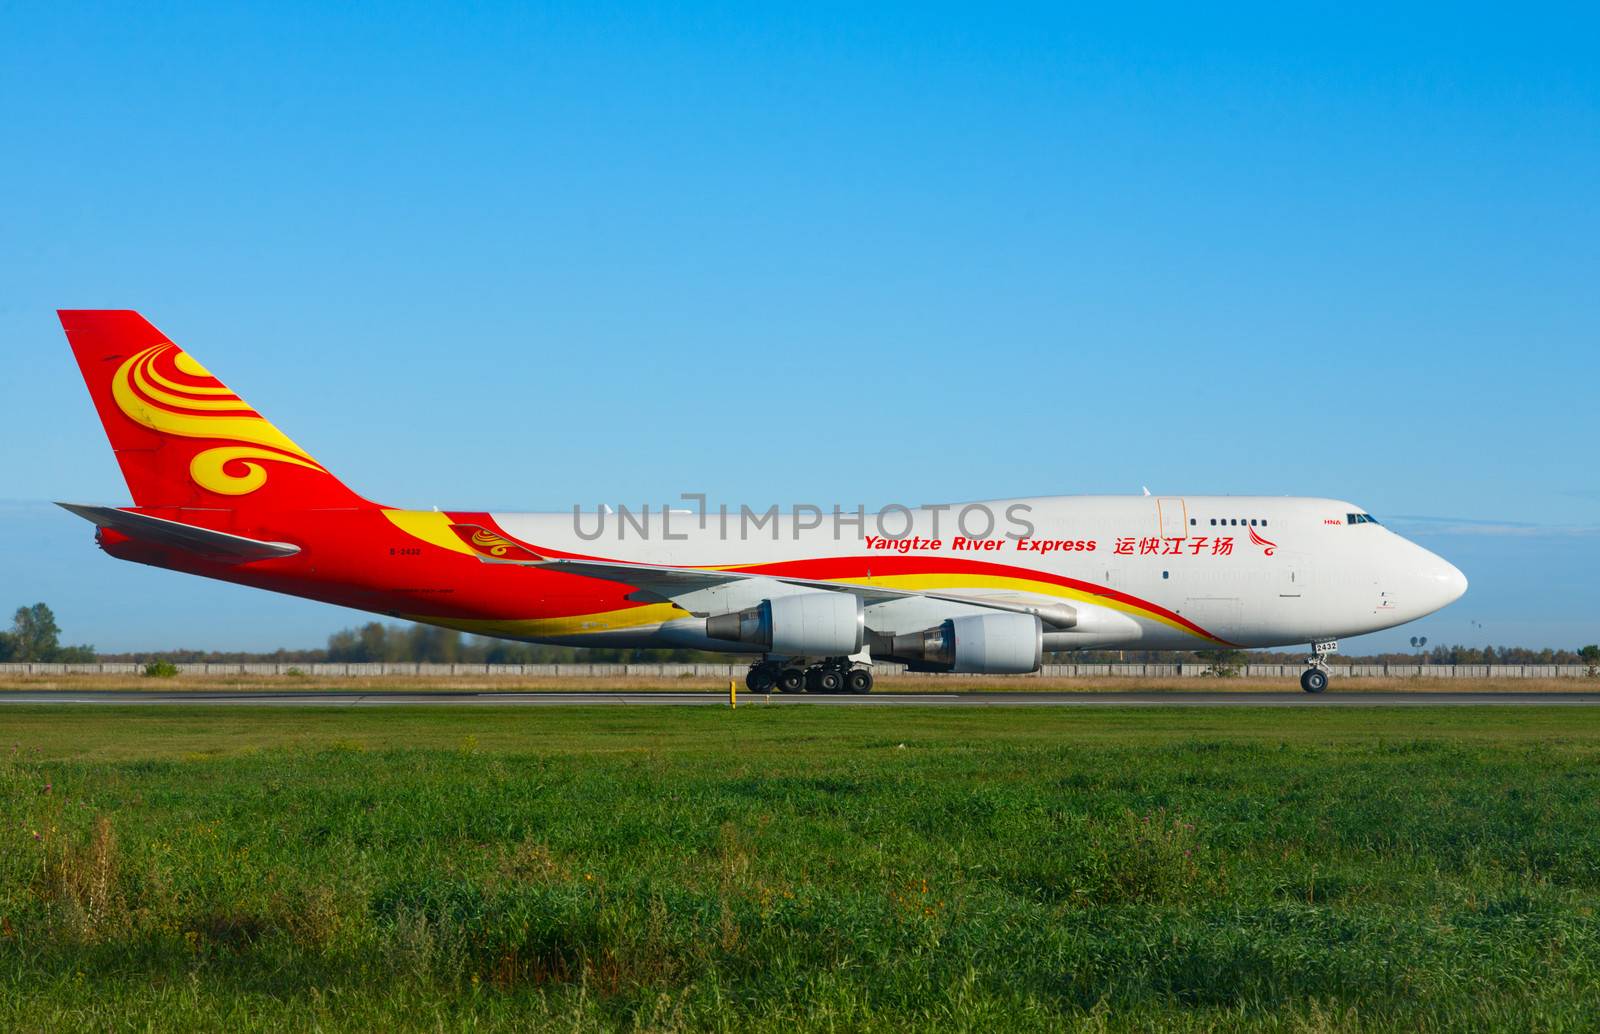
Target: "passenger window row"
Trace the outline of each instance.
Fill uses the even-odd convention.
[[[1269,523],[1266,519],[1244,518],[1210,518],[1209,523],[1211,527],[1226,526],[1265,526]],[[1198,526],[1197,518],[1190,518],[1190,526]]]

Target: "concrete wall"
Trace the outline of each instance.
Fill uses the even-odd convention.
[[[222,676],[237,675],[288,676],[296,673],[316,678],[401,676],[456,677],[603,677],[716,679],[743,678],[748,664],[683,664],[661,663],[606,664],[498,664],[340,663],[307,664],[245,663],[177,664],[180,674]],[[1336,664],[1335,675],[1349,677],[1507,678],[1580,678],[1588,673],[1584,665],[1488,665]],[[1048,664],[1034,677],[1063,678],[1107,677],[1174,678],[1202,677],[1209,672],[1209,665],[1198,663],[1166,664],[1112,663],[1104,664]],[[0,664],[0,676],[86,674],[139,675],[143,666],[132,663],[62,664],[25,662]],[[1299,664],[1248,664],[1239,669],[1240,676],[1295,679],[1305,668]],[[878,675],[905,675],[901,665],[879,664],[874,668]]]

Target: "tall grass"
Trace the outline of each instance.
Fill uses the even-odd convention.
[[[28,1029],[456,1029],[1080,1029],[1135,1030],[1593,1029],[1600,992],[1599,721],[1584,710],[1553,716],[1514,712],[1131,713],[842,711],[743,707],[737,712],[210,713],[19,712],[16,747],[0,764],[0,1027]]]

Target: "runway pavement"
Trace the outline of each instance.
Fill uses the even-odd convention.
[[[1315,695],[1298,692],[1139,692],[1135,693],[1047,692],[872,693],[867,695],[739,694],[739,706],[920,707],[1132,707],[1219,708],[1240,707],[1327,708],[1511,706],[1590,707],[1600,705],[1600,693],[1348,692],[1331,691]],[[89,705],[306,707],[473,706],[728,706],[725,692],[506,692],[502,691],[380,692],[277,691],[37,691],[33,692],[0,692],[0,705]]]

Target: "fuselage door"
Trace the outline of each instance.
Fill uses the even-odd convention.
[[[1157,498],[1159,533],[1162,538],[1182,538],[1188,536],[1188,520],[1185,501],[1179,498]]]

